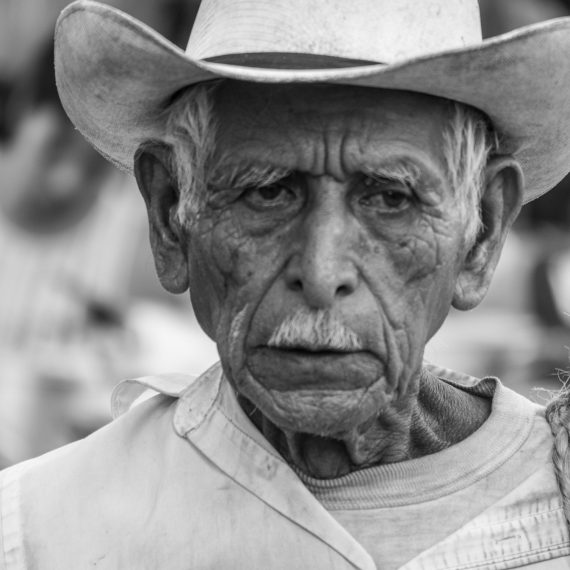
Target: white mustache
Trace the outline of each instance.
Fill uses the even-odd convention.
[[[327,310],[314,311],[306,309],[301,309],[291,316],[286,318],[271,335],[268,346],[274,348],[280,348],[303,349],[313,351],[320,351],[324,350],[350,352],[362,350],[364,345],[357,334],[341,322],[337,317]]]

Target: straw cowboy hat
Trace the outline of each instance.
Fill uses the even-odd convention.
[[[62,103],[77,128],[109,161],[132,173],[134,153],[142,141],[163,135],[165,127],[164,113],[175,95],[185,87],[219,78],[270,83],[314,82],[416,91],[466,103],[485,112],[500,135],[500,153],[512,154],[521,162],[526,180],[525,202],[538,197],[558,183],[570,169],[570,18],[561,18],[482,41],[478,0],[203,0],[185,52],[142,23],[109,6],[86,0],[68,5],[59,18],[56,31],[56,76]]]

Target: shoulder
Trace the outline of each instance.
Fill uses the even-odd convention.
[[[172,420],[178,399],[167,395],[148,392],[150,396],[131,407],[124,404],[120,408],[115,401],[115,420],[84,439],[65,446],[51,452],[8,469],[4,473],[4,477],[11,477],[13,473],[19,473],[22,484],[31,486],[37,479],[45,490],[47,486],[67,488],[70,483],[80,481],[84,483],[108,475],[110,471],[121,467],[124,462],[147,461],[148,456],[155,456],[165,450],[165,442],[177,435],[172,431]]]
[[[177,434],[172,425],[178,399],[160,394],[141,403],[102,429],[85,439],[0,472],[0,517],[5,523],[1,531],[5,551],[9,548],[15,561],[5,568],[68,568],[71,559],[75,567],[88,567],[104,553],[111,567],[120,567],[120,563],[111,554],[122,550],[127,535],[137,529],[140,540],[130,544],[132,560],[137,560],[136,545],[144,545],[159,529],[152,526],[156,511],[166,509],[173,517],[178,503],[199,501],[201,493],[213,478],[209,464],[189,442]],[[192,477],[193,485],[183,486]],[[167,514],[156,519],[169,520]],[[141,528],[142,521],[147,521],[147,527]],[[185,496],[179,495],[183,487]]]
[[[140,457],[153,456],[163,448],[164,441],[173,436],[171,426],[175,399],[162,395],[156,395],[142,403],[85,439],[78,441],[36,458],[27,461],[7,469],[0,473],[0,481],[5,487],[9,481],[17,480],[19,485],[25,489],[27,496],[43,495],[48,496],[45,490],[50,489],[51,493],[57,493],[60,489],[64,495],[79,485],[84,486],[103,478],[126,462],[138,461]]]

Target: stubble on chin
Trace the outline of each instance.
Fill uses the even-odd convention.
[[[268,419],[280,429],[291,432],[312,434],[324,437],[341,437],[345,434],[357,430],[363,425],[374,421],[393,400],[394,392],[390,390],[382,377],[370,387],[348,390],[328,390],[324,389],[279,391],[265,388],[258,379],[253,378],[248,371],[239,382],[238,391],[258,408]]]

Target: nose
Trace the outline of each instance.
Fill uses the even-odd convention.
[[[352,227],[350,215],[343,203],[341,196],[336,195],[316,203],[303,221],[303,227],[299,233],[295,251],[286,269],[286,279],[289,290],[301,293],[309,307],[317,309],[325,309],[331,307],[340,300],[354,293],[357,288],[359,280],[358,271],[350,254]]]

